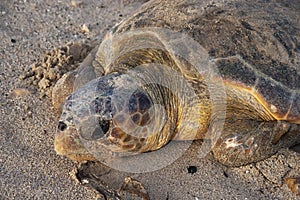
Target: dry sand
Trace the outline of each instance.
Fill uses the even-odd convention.
[[[53,108],[49,98],[41,96],[34,86],[26,86],[25,81],[20,81],[18,77],[24,73],[25,69],[37,60],[43,53],[68,42],[98,36],[103,36],[110,27],[125,17],[140,5],[143,1],[104,1],[88,0],[78,5],[72,6],[71,1],[2,0],[0,4],[0,41],[1,45],[0,62],[0,139],[1,143],[0,164],[0,199],[89,199],[102,198],[97,193],[77,183],[69,175],[79,165],[67,159],[56,155],[53,148],[53,142],[57,120],[59,115]],[[228,168],[216,162],[210,153],[206,158],[199,159],[198,154],[199,142],[194,142],[190,149],[181,157],[169,166],[154,172],[129,175],[142,182],[148,191],[152,199],[297,199],[283,182],[283,177],[300,174],[300,155],[288,150],[284,150],[265,161],[238,168]],[[123,178],[128,174],[111,169],[104,177],[107,183],[116,188]],[[187,172],[188,166],[197,166],[197,172],[193,174]],[[89,29],[89,33],[84,33],[81,28],[85,24]],[[29,93],[23,90],[14,90],[18,88],[27,88]]]

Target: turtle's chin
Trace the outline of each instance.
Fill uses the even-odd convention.
[[[66,130],[62,131],[58,130],[55,136],[54,145],[55,150],[58,155],[62,155],[67,157],[75,161],[81,161],[96,160],[85,148],[82,144],[80,139],[75,128],[69,127]]]

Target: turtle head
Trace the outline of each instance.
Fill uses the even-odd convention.
[[[55,139],[55,149],[58,154],[66,156],[74,160],[93,160],[98,151],[101,151],[101,148],[105,148],[112,152],[117,152],[136,153],[154,150],[159,148],[168,142],[171,138],[170,131],[166,131],[166,123],[167,119],[165,110],[159,105],[148,91],[129,75],[124,74],[113,73],[93,80],[77,90],[66,99],[58,125],[58,130]]]

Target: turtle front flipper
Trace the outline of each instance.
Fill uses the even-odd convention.
[[[236,120],[232,121],[228,119],[225,123],[226,123],[225,127],[221,136],[217,141],[215,145],[212,150],[215,158],[223,164],[230,166],[239,166],[244,165],[262,160],[271,156],[281,149],[300,143],[300,133],[299,135],[300,125],[298,124],[292,124],[288,122],[282,121],[275,121],[261,122],[253,120]]]

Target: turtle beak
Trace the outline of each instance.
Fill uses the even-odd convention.
[[[79,136],[75,127],[66,127],[64,123],[63,122],[59,122],[58,129],[55,135],[54,144],[54,148],[57,154],[65,156],[75,161],[80,161],[95,160],[95,159],[85,148],[81,143]]]

